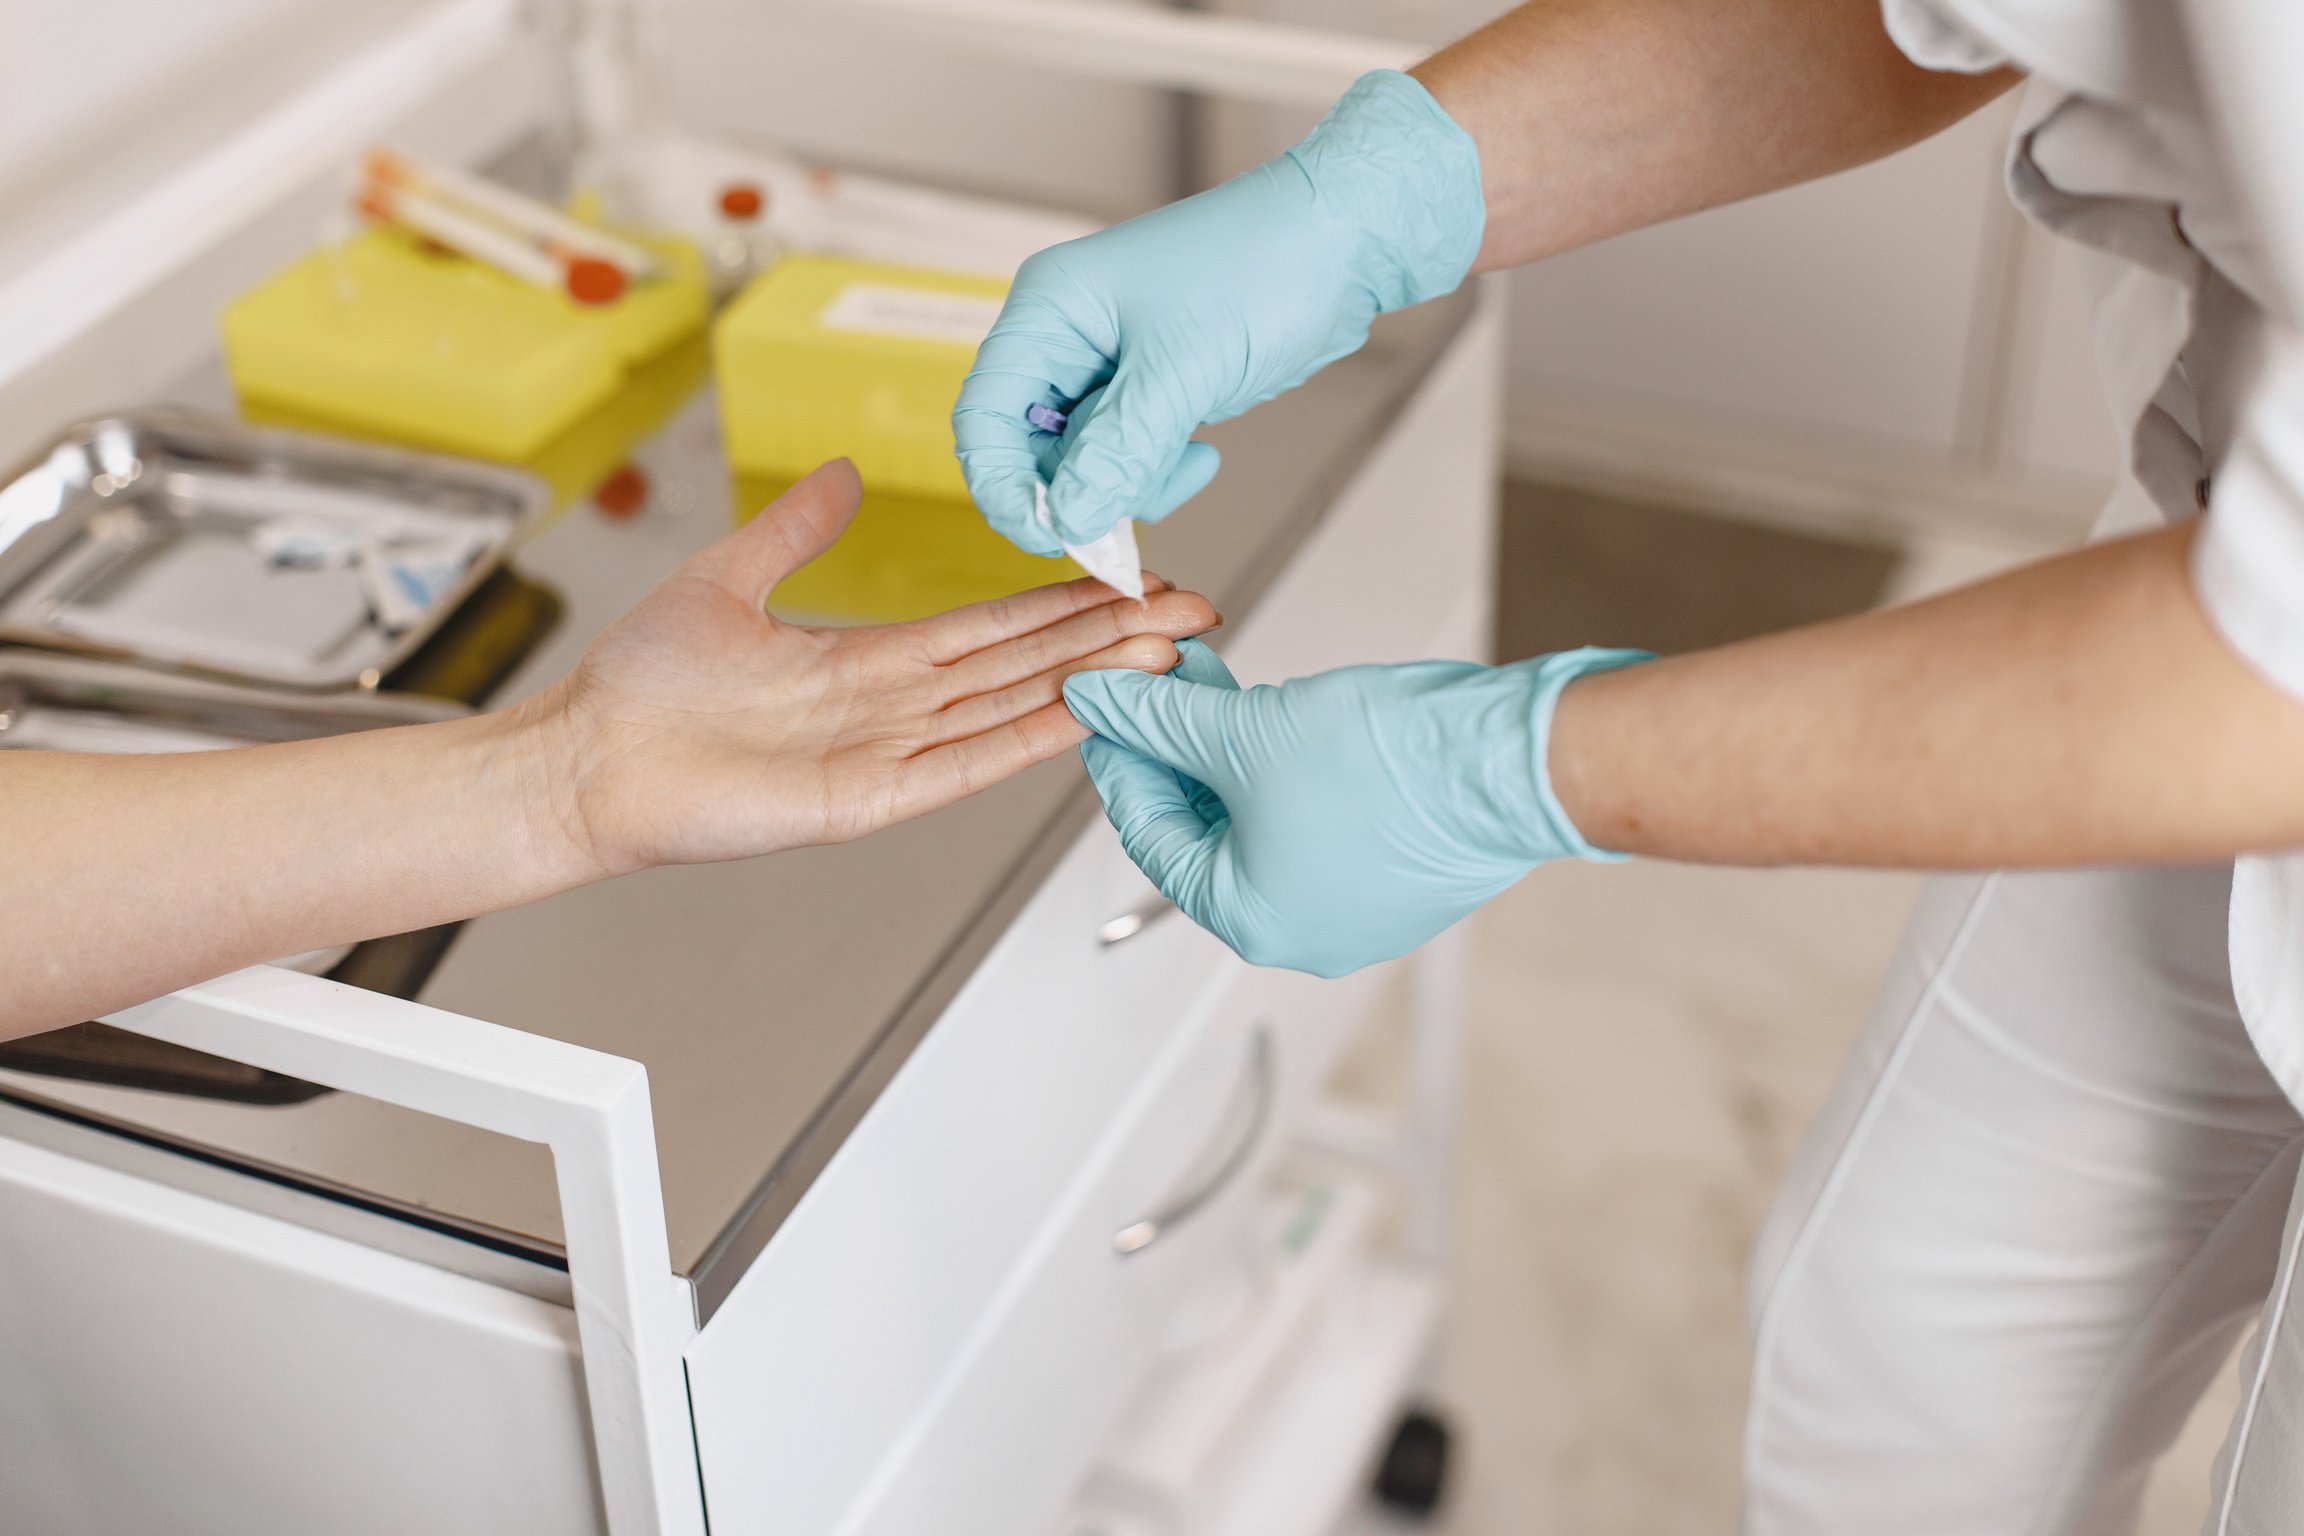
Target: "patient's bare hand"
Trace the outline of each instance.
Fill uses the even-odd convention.
[[[1163,672],[1177,662],[1173,639],[1202,633],[1216,617],[1200,596],[1162,589],[1141,606],[1083,579],[903,625],[817,629],[779,622],[761,607],[774,585],[831,545],[856,512],[861,484],[845,459],[821,467],[730,537],[693,556],[594,641],[575,673],[527,705],[556,818],[577,857],[605,875],[657,864],[743,857],[801,845],[847,840],[964,797],[1076,745],[1085,735],[1062,702],[1062,679],[1078,669],[1120,667]]]

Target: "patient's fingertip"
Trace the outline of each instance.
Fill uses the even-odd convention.
[[[1164,672],[1177,664],[1180,657],[1168,637],[1155,633],[1141,632],[1120,638],[1099,651],[1072,664],[1064,676],[1067,691],[1083,677],[1106,671]]]
[[[1181,658],[1173,643],[1164,635],[1144,634],[1132,637],[1116,648],[1114,655],[1115,664],[1134,670],[1163,673],[1177,665]]]
[[[1151,618],[1160,631],[1177,635],[1188,635],[1198,633],[1214,626],[1218,619],[1213,606],[1197,594],[1189,593],[1164,593],[1161,601],[1152,607]]]
[[[860,491],[861,485],[860,475],[851,459],[843,456],[823,461],[794,484],[793,489],[816,482],[846,482],[853,485]]]

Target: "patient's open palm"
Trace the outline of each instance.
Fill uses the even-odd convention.
[[[846,460],[816,470],[739,531],[691,558],[593,643],[576,672],[539,706],[561,710],[566,724],[558,799],[569,833],[604,872],[747,855],[852,838],[958,799],[1068,749],[1086,736],[1061,702],[1064,677],[1092,666],[1164,671],[1177,660],[1172,640],[1208,629],[1215,614],[1197,595],[1161,590],[1141,606],[1079,580],[901,625],[820,629],[779,622],[761,608],[772,586],[831,545],[856,511],[861,487]]]

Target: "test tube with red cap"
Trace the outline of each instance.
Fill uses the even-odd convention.
[[[655,259],[636,246],[582,224],[546,206],[462,172],[424,165],[389,151],[375,151],[365,161],[367,180],[356,205],[368,217],[400,224],[448,248],[538,286],[559,290],[585,305],[607,304],[620,297],[632,279],[653,273]]]

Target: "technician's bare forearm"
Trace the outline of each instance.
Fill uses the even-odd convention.
[[[1556,787],[1576,824],[1599,846],[1679,860],[1735,864],[1791,863],[1971,868],[2218,859],[2246,851],[2304,846],[2304,707],[2254,672],[2218,638],[2198,606],[2187,574],[2188,528],[2091,547],[1940,598],[1586,679],[1569,687],[1556,716],[1551,762]]]
[[[1429,59],[1413,71],[1479,146],[1488,225],[1475,271],[1510,267],[1610,236],[1811,179],[1881,157],[1936,132],[2003,92],[2017,77],[2006,72],[1973,77],[1925,71],[1907,60],[1885,31],[1878,0],[1533,0]]]

